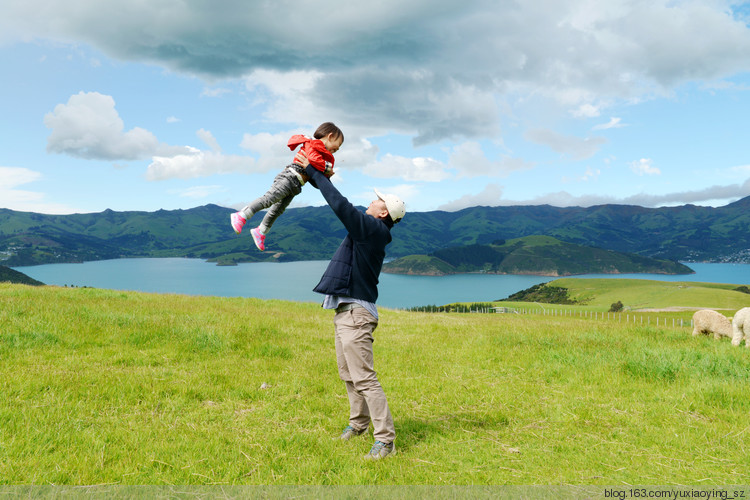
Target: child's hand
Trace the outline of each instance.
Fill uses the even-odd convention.
[[[297,153],[295,157],[295,162],[303,167],[307,167],[310,163],[305,152],[301,149]]]

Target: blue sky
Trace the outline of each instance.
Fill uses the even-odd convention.
[[[264,193],[273,177],[294,157],[285,144],[292,133],[311,133],[323,121],[335,121],[347,138],[337,155],[335,183],[355,204],[368,205],[374,188],[401,195],[409,211],[456,210],[470,206],[528,205],[583,206],[610,203],[656,206],[691,204],[721,206],[750,194],[750,7],[744,2],[635,0],[510,0],[341,2],[291,2],[168,0],[125,2],[109,0],[5,0],[0,18],[0,111],[0,207],[41,213],[68,213],[189,208],[210,203],[239,208]],[[308,185],[292,206],[321,205],[324,200]]]

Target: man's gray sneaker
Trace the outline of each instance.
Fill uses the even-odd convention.
[[[368,454],[364,457],[365,459],[376,460],[382,459],[396,454],[396,451],[394,443],[389,443],[387,444],[379,441],[375,441],[374,445]]]
[[[364,434],[367,430],[367,426],[363,429],[359,430],[354,429],[352,426],[348,425],[343,431],[339,438],[341,440],[348,440],[354,436],[358,436]]]

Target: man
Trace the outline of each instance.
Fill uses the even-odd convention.
[[[375,443],[365,458],[376,460],[395,454],[395,429],[385,394],[378,380],[374,367],[372,344],[374,340],[372,335],[378,324],[378,312],[375,304],[378,296],[377,284],[385,255],[385,247],[392,241],[390,229],[405,216],[405,205],[398,197],[375,192],[377,197],[363,213],[357,209],[337,190],[323,173],[308,165],[302,152],[295,159],[305,166],[312,184],[319,189],[329,205],[349,232],[335,253],[314,291],[326,295],[322,307],[334,310],[335,344],[339,376],[345,383],[350,406],[349,423],[339,438],[345,440],[366,432],[372,419]]]

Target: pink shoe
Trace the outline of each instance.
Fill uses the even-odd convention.
[[[265,251],[265,244],[264,244],[266,236],[259,231],[258,228],[251,229],[251,234],[253,238],[255,244],[257,248],[261,251]]]
[[[231,214],[230,218],[230,222],[233,229],[234,229],[235,233],[240,234],[244,225],[246,221],[245,217],[239,212],[236,212]]]

